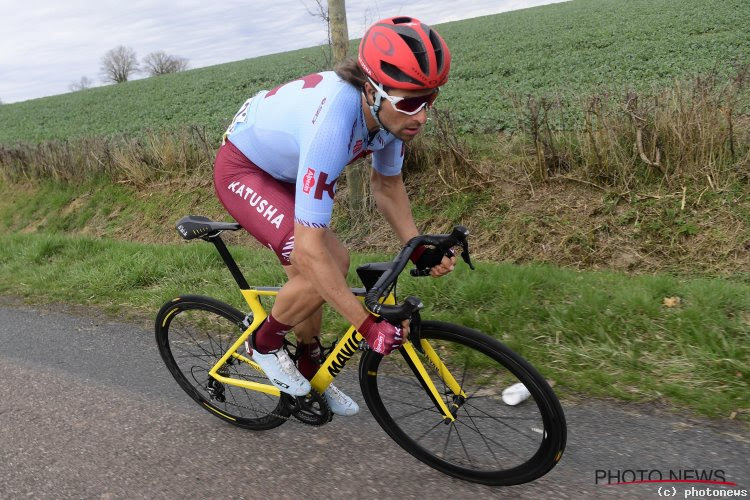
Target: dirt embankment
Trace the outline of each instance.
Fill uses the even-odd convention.
[[[676,273],[734,275],[750,270],[750,197],[740,193],[679,191],[665,194],[618,196],[590,185],[565,179],[553,180],[533,188],[511,183],[497,185],[483,189],[449,193],[422,186],[410,186],[410,194],[418,226],[428,232],[446,232],[455,224],[462,224],[471,229],[473,252],[478,259],[521,262],[540,261],[568,267],[595,269],[613,269],[634,272],[668,271]],[[170,181],[139,188],[124,185],[68,187],[63,202],[44,205],[55,190],[51,186],[27,185],[1,185],[0,222],[7,230],[28,231],[58,231],[134,241],[166,243],[179,241],[173,223],[184,214],[200,214],[219,219],[227,219],[226,212],[217,201],[210,180],[193,180]],[[343,183],[337,194],[334,226],[350,248],[362,251],[393,251],[397,243],[385,221],[375,212],[356,222],[349,218],[347,186]],[[244,233],[227,235],[231,243],[253,245],[253,240]]]

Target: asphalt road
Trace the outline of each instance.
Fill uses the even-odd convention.
[[[89,311],[45,310],[4,299],[0,304],[0,498],[365,498],[568,498],[660,498],[659,488],[679,499],[692,492],[695,498],[716,497],[719,489],[750,492],[750,435],[747,425],[728,421],[716,422],[674,414],[652,407],[600,401],[564,402],[569,429],[567,451],[557,468],[532,484],[494,489],[453,479],[423,465],[398,447],[376,424],[365,407],[356,417],[338,417],[321,429],[290,422],[274,430],[259,433],[237,429],[211,416],[184,394],[161,363],[149,325],[113,321]],[[644,479],[669,479],[669,473],[693,480],[702,472],[737,486],[700,483],[656,483],[613,485],[619,472],[624,482],[632,481],[630,473],[645,474]],[[364,406],[357,392],[356,369],[352,364],[336,382]]]

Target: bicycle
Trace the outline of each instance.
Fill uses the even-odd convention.
[[[312,391],[306,396],[296,398],[280,391],[267,380],[260,367],[245,354],[245,341],[268,315],[259,298],[276,296],[279,287],[250,287],[219,234],[224,231],[241,229],[238,223],[216,222],[200,216],[185,216],[176,225],[184,240],[200,238],[215,245],[250,308],[249,314],[209,297],[185,294],[165,303],[156,316],[155,333],[161,357],[181,388],[211,414],[233,425],[252,430],[269,430],[293,418],[308,425],[324,425],[334,417],[321,395],[357,351],[363,352],[359,364],[359,381],[363,398],[376,421],[402,448],[422,462],[450,476],[486,485],[513,485],[535,480],[550,471],[562,457],[566,442],[566,422],[560,403],[545,379],[525,360],[494,338],[462,326],[420,319],[421,300],[410,296],[397,305],[395,295],[396,282],[417,245],[430,245],[445,251],[460,247],[463,260],[472,268],[466,229],[458,225],[449,235],[421,235],[408,242],[391,262],[369,263],[356,268],[365,288],[352,288],[352,292],[363,301],[368,310],[396,324],[410,317],[410,336],[399,350],[385,357],[371,350],[353,325],[334,345],[324,349],[324,362],[311,381]],[[502,390],[520,381],[531,396],[515,407],[504,403]],[[411,269],[412,276],[425,275],[430,271]]]

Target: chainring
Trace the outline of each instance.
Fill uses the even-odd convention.
[[[327,402],[323,396],[312,388],[310,392],[305,396],[295,397],[282,392],[282,400],[294,417],[301,422],[308,425],[320,426],[332,421],[333,415]]]

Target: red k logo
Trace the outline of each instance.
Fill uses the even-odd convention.
[[[319,177],[315,191],[314,198],[322,201],[324,191],[328,194],[331,199],[333,199],[335,194],[335,188],[337,179],[335,179],[330,183],[326,182],[328,177],[326,172],[320,172]]]
[[[311,168],[308,168],[307,172],[303,178],[303,191],[305,194],[309,194],[311,189],[315,184],[315,170]]]

